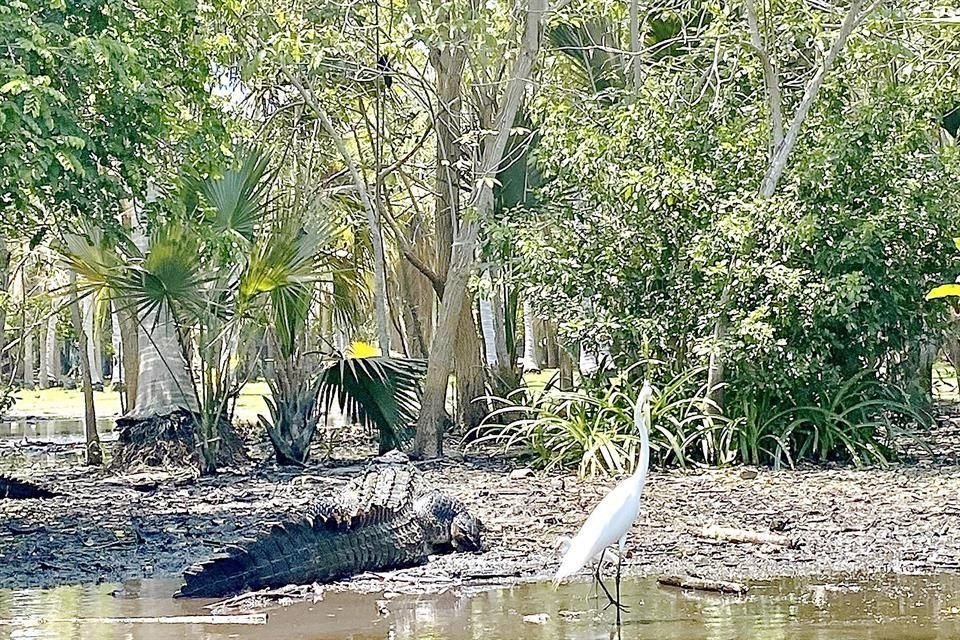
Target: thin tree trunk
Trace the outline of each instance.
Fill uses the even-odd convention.
[[[35,332],[34,327],[24,327],[24,333],[23,338],[24,342],[23,349],[23,377],[22,384],[25,389],[33,389],[35,385],[36,357],[36,353],[34,337]]]
[[[115,303],[111,303],[110,307],[111,325],[111,340],[112,350],[111,375],[111,387],[116,390],[123,384],[123,360],[122,335],[121,325],[117,308]]]
[[[560,384],[560,389],[565,391],[573,389],[574,379],[572,358],[569,352],[565,349],[561,347],[559,350],[559,362]]]
[[[50,387],[48,371],[46,365],[47,339],[48,337],[45,325],[40,327],[37,331],[39,339],[38,366],[38,387],[41,389],[46,389]]]
[[[102,449],[97,430],[96,416],[91,374],[90,370],[91,364],[89,356],[86,334],[84,330],[81,314],[80,305],[77,299],[76,273],[71,273],[70,278],[71,289],[70,294],[71,298],[70,309],[73,328],[77,335],[83,395],[85,408],[84,425],[86,448],[86,464],[93,466],[102,465],[103,461]]]
[[[43,366],[46,372],[47,377],[51,384],[56,385],[60,383],[61,371],[61,358],[59,342],[59,337],[57,333],[58,315],[53,313],[47,318],[44,360]],[[54,302],[54,308],[58,304]]]
[[[9,292],[9,264],[10,254],[4,237],[0,236],[0,292]],[[6,355],[6,342],[5,338],[6,324],[6,306],[0,303],[0,377],[4,372],[4,364],[7,360]]]
[[[634,89],[639,89],[642,81],[642,67],[639,55],[640,47],[640,30],[639,7],[639,0],[630,0],[629,12],[630,30],[630,51],[631,53],[629,65],[632,71]]]
[[[139,350],[138,325],[134,310],[122,307],[117,308],[120,324],[122,363],[122,379],[126,404],[126,412],[130,412],[136,409],[136,402],[139,383],[140,355]]]
[[[524,347],[523,364],[523,372],[539,372],[541,367],[537,351],[536,322],[536,318],[534,314],[532,305],[527,297],[524,297],[523,304]]]
[[[546,13],[546,0],[528,0],[526,23],[521,49],[515,63],[512,77],[508,85],[497,120],[496,135],[485,144],[483,157],[472,200],[476,205],[477,215],[461,223],[453,251],[444,289],[443,300],[431,349],[431,355],[425,380],[421,411],[417,426],[415,449],[416,455],[429,458],[443,456],[443,422],[446,394],[454,353],[454,346],[469,277],[474,264],[479,227],[478,221],[492,215],[494,204],[492,186],[499,169],[512,127],[540,49],[542,21]]]
[[[491,381],[492,393],[497,396],[504,397],[520,386],[521,380],[520,373],[516,365],[516,357],[511,355],[511,350],[508,346],[507,300],[504,294],[505,286],[499,282],[499,269],[493,273],[494,279],[491,309],[494,336],[493,341],[498,365],[492,369]],[[516,341],[513,335],[509,336],[511,344]]]
[[[90,364],[91,383],[96,390],[103,390],[102,363],[100,343],[101,332],[96,329],[96,306],[93,296],[87,296],[83,299],[81,307],[83,327],[85,339],[87,358]]]

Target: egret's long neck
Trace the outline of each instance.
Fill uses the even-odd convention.
[[[636,426],[639,432],[640,440],[640,458],[634,476],[640,478],[644,478],[648,472],[650,451],[649,442],[649,428],[646,410],[647,406],[647,402],[638,402],[635,408],[634,417]]]

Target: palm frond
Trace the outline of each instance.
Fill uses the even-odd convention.
[[[411,440],[413,433],[413,426],[419,414],[422,378],[426,369],[425,362],[421,360],[380,357],[343,358],[326,367],[322,373],[319,398],[328,413],[335,400],[347,415],[361,423],[378,428],[380,439],[380,451],[385,452],[394,448],[401,448]]]
[[[622,88],[626,84],[625,65],[619,52],[620,47],[616,39],[616,31],[614,25],[608,20],[599,20],[592,22],[559,22],[548,28],[546,35],[552,45],[575,62],[585,84],[589,85],[594,93],[599,94],[610,89]]]
[[[238,236],[249,242],[253,240],[257,221],[262,217],[266,205],[272,179],[269,154],[258,148],[254,147],[240,154],[240,164],[229,169],[220,177],[209,177],[204,179],[188,178],[185,181],[189,189],[201,194],[214,212],[212,223],[214,230],[220,233]]]
[[[192,310],[200,309],[206,302],[202,289],[204,282],[201,260],[202,242],[197,232],[180,221],[171,220],[160,226],[151,234],[150,249],[141,267],[134,267],[129,277],[117,282],[127,295],[135,299],[137,307],[141,309],[156,308],[165,304],[179,306]]]

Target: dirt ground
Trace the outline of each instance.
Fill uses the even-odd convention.
[[[742,468],[653,472],[646,487],[642,510],[628,544],[627,574],[653,575],[683,573],[743,582],[780,576],[896,572],[942,573],[960,571],[960,418],[945,414],[931,439],[936,456],[915,449],[903,463],[888,468],[856,469],[839,467],[780,470]],[[202,480],[171,470],[121,476],[79,466],[28,466],[13,473],[66,494],[48,500],[0,500],[0,588],[46,587],[87,582],[118,582],[128,578],[177,576],[189,563],[205,558],[223,544],[248,539],[261,529],[306,506],[363,471],[364,447],[345,447],[357,453],[350,459],[319,459],[303,471],[278,470],[268,462]],[[439,556],[425,566],[379,574],[365,574],[335,586],[363,591],[428,591],[460,586],[544,579],[557,567],[559,537],[572,535],[612,483],[523,470],[517,461],[490,451],[453,451],[448,459],[419,465],[431,482],[458,495],[480,515],[488,531],[486,553]],[[708,524],[779,533],[795,541],[795,546],[744,544],[717,541],[698,535]],[[57,451],[9,442],[0,447],[0,460],[22,457],[26,446],[41,453],[27,458],[48,461]],[[266,455],[259,444],[254,454]]]

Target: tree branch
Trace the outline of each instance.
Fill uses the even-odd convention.
[[[763,43],[758,23],[755,0],[746,0],[745,4],[748,24],[750,31],[751,44],[757,52],[761,61],[771,117],[771,125],[772,137],[769,157],[772,162],[784,139],[781,92],[779,75],[769,54]]]
[[[366,213],[374,252],[374,304],[381,350],[385,357],[389,355],[390,328],[386,306],[387,302],[387,294],[385,278],[385,255],[377,208],[370,194],[364,177],[340,136],[336,131],[328,115],[311,91],[284,67],[281,72],[295,88],[320,121],[324,129],[333,141],[355,183]]]
[[[384,216],[387,221],[389,226],[393,229],[398,246],[402,254],[412,266],[422,273],[430,282],[437,296],[442,300],[443,296],[445,283],[444,278],[431,268],[429,264],[420,256],[415,251],[398,223],[388,211],[384,211]]]
[[[855,28],[880,2],[874,3],[865,11],[861,11],[863,0],[853,0],[844,19],[834,43],[826,54],[821,65],[808,84],[802,99],[783,141],[771,161],[760,189],[760,197],[771,197],[774,193],[792,152],[797,142],[800,130],[811,109],[820,88],[827,74]]]

